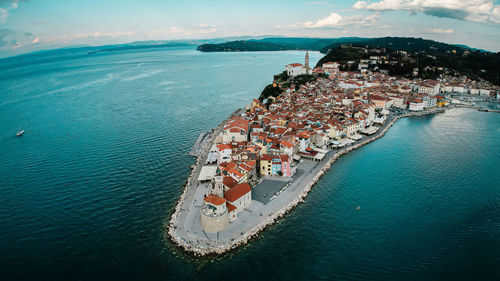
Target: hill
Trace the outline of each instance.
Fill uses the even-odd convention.
[[[362,38],[350,37],[330,39],[316,38],[300,38],[277,37],[249,40],[239,40],[216,44],[201,44],[197,49],[203,52],[232,52],[255,51],[272,51],[295,50],[310,50],[319,51],[326,46],[340,42],[350,41],[351,42],[356,42],[363,39]]]
[[[498,66],[500,62],[500,53],[485,52],[481,50],[474,50],[464,47],[417,38],[404,38],[386,37],[365,40],[347,44],[334,44],[324,47],[321,51],[329,53],[317,62],[317,67],[326,62],[339,62],[342,70],[358,70],[360,62],[369,60],[373,56],[384,56],[384,62],[372,63],[366,68],[370,70],[386,70],[390,75],[403,76],[410,78],[414,77],[436,79],[440,74],[463,75],[475,80],[484,79],[496,85],[500,85],[500,70]]]
[[[204,52],[232,52],[255,51],[272,51],[295,50],[308,50],[319,51],[326,54],[331,49],[335,49],[341,45],[350,44],[354,46],[371,46],[369,47],[379,46],[395,50],[416,51],[428,50],[432,48],[436,48],[442,51],[457,49],[468,49],[475,50],[463,45],[455,45],[419,38],[397,37],[366,38],[354,37],[328,38],[300,38],[278,37],[271,37],[269,38],[231,41],[222,43],[203,44],[198,46],[197,50]]]

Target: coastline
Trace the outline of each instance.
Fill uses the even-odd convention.
[[[318,181],[331,167],[341,156],[359,148],[384,136],[394,123],[401,118],[416,116],[420,116],[445,112],[445,108],[435,108],[435,109],[416,112],[412,112],[395,116],[385,125],[383,129],[376,134],[349,147],[340,149],[323,161],[323,165],[316,173],[309,182],[302,187],[298,196],[266,219],[252,227],[250,230],[244,233],[238,238],[228,243],[221,245],[207,245],[203,246],[190,244],[176,232],[178,219],[183,205],[186,199],[186,196],[190,190],[195,175],[203,159],[204,153],[208,146],[203,149],[203,152],[198,155],[196,162],[192,167],[192,169],[179,200],[169,221],[167,234],[172,242],[180,249],[196,256],[219,255],[223,254],[247,244],[251,240],[256,237],[266,228],[274,223],[296,207],[298,204],[303,202],[312,188]],[[220,124],[220,125],[210,132],[210,145],[217,135],[216,133],[221,129],[227,119]],[[229,118],[242,109],[238,109],[227,118]]]

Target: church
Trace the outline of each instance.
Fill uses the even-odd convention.
[[[308,74],[312,74],[312,71],[309,66],[309,56],[308,51],[306,51],[305,60],[305,64],[303,65],[299,63],[294,63],[286,65],[285,68],[287,72],[288,76],[294,77],[300,75]]]

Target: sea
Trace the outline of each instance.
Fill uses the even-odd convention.
[[[461,280],[500,280],[500,114],[463,109],[453,109],[441,114],[401,119],[380,139],[342,157],[316,185],[303,203],[244,247],[219,257],[195,258],[177,249],[166,237],[166,226],[195,159],[187,155],[199,134],[215,127],[233,111],[250,103],[287,63],[304,62],[304,51],[220,53],[201,53],[191,46],[154,49],[91,53],[78,49],[66,49],[0,60],[0,280]],[[319,52],[310,52],[312,66],[323,56]],[[26,130],[21,137],[14,136],[18,130]]]

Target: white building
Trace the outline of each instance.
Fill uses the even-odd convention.
[[[229,144],[218,144],[217,147],[217,160],[218,164],[226,162],[231,162],[232,146]]]
[[[424,103],[422,99],[412,99],[411,101],[410,99],[409,110],[412,111],[422,111],[424,108]]]
[[[490,95],[490,90],[484,89],[480,89],[480,96],[489,97]]]
[[[306,151],[306,150],[310,145],[310,135],[304,132],[300,132],[298,135],[299,141],[299,151]]]
[[[298,63],[293,63],[285,66],[288,76],[292,76],[292,77],[306,74],[306,70],[302,64]]]
[[[470,90],[469,88],[469,93],[472,95],[479,95],[480,91],[479,89],[475,88],[471,88]]]
[[[404,99],[402,96],[392,95],[388,97],[393,101],[392,107],[393,106],[397,108],[406,109],[407,105],[405,104]]]
[[[292,76],[293,77],[298,75],[311,74],[312,74],[312,71],[309,66],[309,57],[308,52],[306,52],[305,59],[305,65],[299,64],[301,63],[295,63],[289,64],[285,66],[285,70],[287,71],[288,76]]]
[[[424,108],[428,108],[436,106],[437,100],[438,99],[434,96],[424,96],[422,100],[424,104]]]

